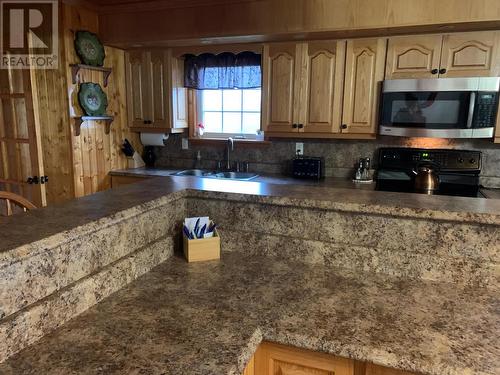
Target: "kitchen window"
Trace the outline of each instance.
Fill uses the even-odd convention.
[[[209,137],[216,137],[221,136],[226,137],[231,136],[249,138],[255,138],[256,134],[261,128],[261,88],[256,89],[233,89],[211,90],[202,90],[198,92],[198,120],[204,127],[204,136]]]
[[[251,52],[242,52],[237,54],[227,52],[216,55],[206,53],[197,56],[191,55],[185,55],[184,83],[187,88],[195,89],[197,93],[197,116],[196,133],[208,138],[229,137],[255,138],[257,133],[261,128],[261,55]],[[202,128],[199,133],[200,124]]]

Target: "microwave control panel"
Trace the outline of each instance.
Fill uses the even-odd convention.
[[[473,123],[473,128],[488,128],[495,127],[498,108],[498,92],[478,92],[477,94],[474,112]]]

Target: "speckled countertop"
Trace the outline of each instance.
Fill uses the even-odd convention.
[[[321,266],[312,266],[283,259],[264,257],[248,257],[238,252],[224,253],[221,261],[187,264],[183,259],[174,257],[94,307],[0,365],[2,375],[33,374],[67,375],[72,374],[215,374],[240,374],[262,339],[412,371],[438,375],[495,375],[500,373],[500,320],[498,295],[484,289],[462,289],[455,285],[397,279],[390,276],[361,273]]]
[[[26,214],[12,216],[2,220],[2,229],[0,233],[0,261],[3,252],[59,234],[66,235],[68,231],[88,223],[100,220],[113,221],[115,215],[133,207],[141,207],[147,209],[147,205],[155,205],[155,200],[169,198],[174,199],[193,194],[202,195],[206,198],[215,198],[286,205],[293,205],[356,212],[376,213],[386,215],[490,224],[500,225],[500,200],[490,199],[441,196],[350,189],[327,186],[316,186],[279,184],[251,181],[247,182],[189,177],[159,177],[154,179],[146,179],[142,182],[98,193],[41,209],[31,211]]]
[[[273,174],[258,174],[258,176],[250,181],[273,184],[303,185],[320,187],[341,188],[357,189],[364,190],[369,190],[373,191],[375,188],[375,183],[356,183],[349,179],[336,177],[325,177],[324,179],[318,180],[299,179],[288,176]],[[118,176],[141,177],[147,178],[150,177],[167,177],[182,170],[178,169],[160,168],[151,168],[144,167],[140,168],[135,168],[114,170],[110,172],[110,175]]]

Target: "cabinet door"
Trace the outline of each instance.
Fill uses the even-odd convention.
[[[171,80],[171,97],[172,101],[171,105],[172,111],[172,128],[179,129],[188,128],[188,92],[183,83],[184,69],[183,59],[175,57],[171,57],[171,61],[170,66],[171,70],[170,74]]]
[[[366,366],[366,370],[365,375],[417,375],[414,373],[410,372],[381,366],[375,365],[371,363],[367,363]]]
[[[415,36],[393,37],[389,39],[388,45],[386,69],[386,79],[415,78],[430,78],[437,77],[440,60],[442,41],[442,35],[430,35],[428,36]]]
[[[496,31],[487,31],[485,32],[480,32],[449,34],[444,36],[441,63],[441,69],[446,69],[445,73],[440,74],[441,77],[493,76],[500,75],[500,32]]]
[[[363,134],[374,134],[376,131],[378,108],[378,100],[381,80],[383,80],[386,54],[386,38],[380,38],[378,39],[363,39],[351,40],[347,41],[345,84],[344,95],[343,116],[342,133]]]
[[[259,348],[255,356],[255,373],[261,375],[353,375],[354,371],[353,361],[348,359],[336,357],[329,355],[293,348],[275,344],[263,343]]]
[[[263,86],[262,99],[263,105],[262,118],[263,128],[269,132],[297,132],[298,129],[296,125],[298,112],[297,104],[300,87],[299,81],[298,62],[298,58],[301,45],[294,43],[278,43],[276,44],[269,44],[264,46],[263,63]]]
[[[152,115],[150,119],[154,128],[166,128],[170,127],[169,114],[169,105],[168,74],[168,57],[167,52],[163,51],[149,51],[148,67],[150,78],[149,94],[151,99]]]
[[[131,127],[145,127],[150,126],[149,121],[152,117],[150,100],[149,81],[148,56],[145,51],[131,51],[126,53],[126,72],[127,98],[129,123]]]
[[[299,122],[299,131],[318,133],[340,133],[343,86],[345,54],[346,41],[323,41],[319,42],[312,42],[304,44],[302,59],[305,67],[304,76],[302,81],[304,87],[301,91],[302,96],[300,102],[301,111]]]

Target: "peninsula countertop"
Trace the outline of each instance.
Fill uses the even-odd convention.
[[[426,374],[439,375],[495,375],[500,373],[500,364],[498,296],[486,289],[462,288],[452,284],[442,284],[419,280],[405,280],[387,276],[299,263],[284,259],[261,256],[248,256],[239,252],[224,253],[220,261],[190,264],[175,256],[126,287],[0,365],[0,373],[5,375],[24,374],[140,374],[211,375],[240,374],[261,341],[265,340]]]
[[[59,204],[2,219],[0,235],[0,260],[10,250],[58,235],[63,237],[72,235],[68,232],[88,224],[106,225],[116,219],[117,215],[126,215],[129,210],[147,210],[149,205],[156,205],[155,201],[163,199],[179,199],[190,195],[201,196],[208,198],[267,203],[281,205],[292,205],[344,211],[410,217],[500,225],[500,200],[490,199],[441,196],[349,189],[324,186],[290,185],[248,181],[234,181],[189,177],[171,177],[148,179],[142,182],[98,193]],[[22,249],[21,253],[25,256],[30,249]],[[37,243],[36,247],[41,248],[43,244]],[[18,255],[12,254],[10,258]]]

